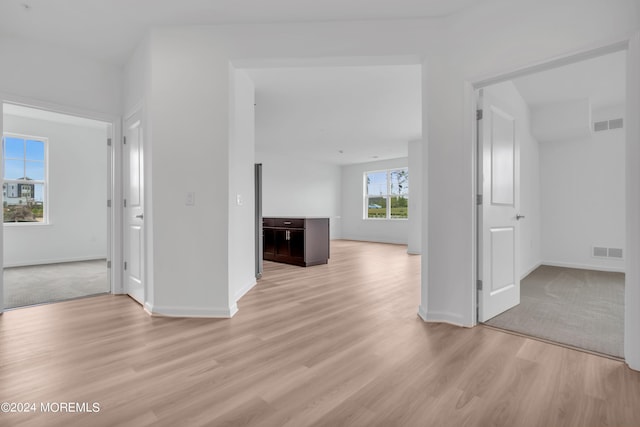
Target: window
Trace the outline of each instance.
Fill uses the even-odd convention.
[[[365,186],[364,190],[365,198],[364,219],[408,219],[408,203],[409,193],[408,180],[409,176],[407,168],[380,171],[365,172],[364,176]]]
[[[46,223],[46,166],[46,160],[47,138],[34,137],[5,134],[2,139],[4,168],[3,185],[3,207],[5,223]]]

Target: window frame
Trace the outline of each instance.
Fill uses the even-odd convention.
[[[2,172],[2,184],[9,184],[13,183],[17,184],[38,185],[42,185],[42,199],[43,208],[42,221],[26,222],[4,222],[4,193],[3,196],[3,225],[11,227],[25,227],[50,225],[49,204],[49,138],[40,136],[30,135],[11,132],[3,132],[1,136],[1,150],[0,157],[2,161],[0,165]],[[22,160],[25,164],[26,169],[26,140],[42,142],[44,146],[43,174],[44,180],[25,180],[5,179],[5,163],[7,159],[5,159],[5,138],[18,138],[25,141],[25,153],[21,159],[8,159],[11,160]]]
[[[407,213],[407,217],[391,217],[391,198],[394,196],[391,192],[392,181],[391,180],[391,173],[395,171],[406,171],[408,175],[409,169],[408,166],[398,167],[386,169],[364,171],[363,176],[363,220],[370,220],[378,221],[383,220],[396,220],[405,221],[409,219],[408,210]],[[382,172],[386,173],[386,194],[378,195],[368,195],[368,187],[367,178],[369,174],[378,173]],[[370,198],[384,198],[386,201],[386,214],[384,218],[370,218],[368,214],[369,202]],[[407,202],[410,197],[410,191],[407,191],[406,196]]]

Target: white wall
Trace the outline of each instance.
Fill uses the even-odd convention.
[[[154,188],[145,187],[145,202],[153,213],[153,225],[146,224],[146,233],[152,233],[153,253],[147,267],[153,276],[153,306],[148,309],[190,315],[231,316],[229,272],[229,184],[230,180],[229,133],[229,61],[218,57],[207,40],[197,37],[175,37],[169,32],[151,34],[151,82],[146,101],[149,116],[145,136],[145,168],[148,163],[154,165],[149,178]],[[195,206],[186,206],[183,202],[186,189],[195,193]]]
[[[338,239],[342,237],[341,200],[342,171],[340,167],[336,165],[297,158],[280,153],[272,153],[260,151],[256,153],[256,162],[263,164],[263,217],[292,216],[313,216],[328,217],[330,221],[330,239]]]
[[[591,248],[595,246],[625,249],[625,139],[624,128],[593,133],[590,138],[575,139],[540,143],[540,156],[542,207],[542,256],[544,264],[601,270],[624,271],[624,261],[608,258],[596,258],[591,256]],[[594,121],[624,117],[624,110],[620,108],[593,112]]]
[[[229,162],[237,166],[230,170],[229,191],[229,262],[230,304],[233,308],[237,301],[256,284],[255,269],[255,227],[249,225],[254,224],[255,214],[254,185],[255,119],[254,115],[255,91],[253,83],[244,71],[231,69],[229,77],[231,90],[230,104],[230,131]]]
[[[405,220],[375,220],[363,219],[363,177],[365,172],[408,167],[408,158],[402,158],[343,166],[342,171],[342,235],[344,239],[381,242],[387,243],[408,244],[409,221]],[[409,171],[409,201],[411,205],[411,194],[412,188],[411,171]]]
[[[514,117],[516,125],[516,136],[520,149],[520,200],[519,213],[526,217],[519,222],[520,230],[520,244],[519,248],[520,260],[520,277],[524,277],[539,265],[541,260],[541,220],[540,197],[540,169],[539,146],[538,142],[533,136],[531,130],[531,113],[528,106],[512,82],[509,81],[484,88],[485,93],[497,102],[497,106]]]
[[[540,142],[585,138],[590,136],[591,130],[591,112],[592,108],[589,99],[585,99],[575,100],[539,106],[532,109],[531,114],[531,126],[534,137]]]
[[[408,142],[408,160],[410,188],[410,200],[408,212],[409,217],[408,222],[409,222],[407,244],[407,251],[411,254],[421,254],[422,250],[422,190],[423,174],[422,157],[424,144],[422,140],[416,140]]]
[[[80,109],[117,116],[121,110],[121,93],[122,75],[119,67],[80,57],[72,51],[36,43],[3,35],[0,39],[0,54],[3,64],[12,66],[0,66],[0,94],[14,95],[73,109]]]
[[[4,267],[105,258],[107,257],[107,164],[106,127],[100,128],[58,123],[38,119],[4,115],[4,131],[49,138],[48,151],[49,158],[48,183],[49,225],[4,225]]]

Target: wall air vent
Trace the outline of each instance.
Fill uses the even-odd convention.
[[[594,123],[594,131],[598,132],[599,131],[604,131],[609,129],[609,122],[607,121],[600,121]]]
[[[592,248],[592,256],[598,258],[606,258],[623,259],[623,249],[619,248],[594,247]]]
[[[596,132],[623,128],[623,118],[614,119],[594,122],[594,131]]]
[[[593,247],[592,254],[595,257],[607,257],[608,255],[608,249],[603,247]]]
[[[609,120],[609,129],[619,129],[623,128],[623,119],[621,118],[617,118],[619,119],[615,119]]]
[[[608,257],[613,258],[623,259],[623,250],[620,248],[609,248],[608,251]]]

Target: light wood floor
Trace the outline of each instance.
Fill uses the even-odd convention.
[[[406,255],[406,247],[341,241],[333,244],[330,265],[302,268],[267,262],[263,280],[239,302],[240,312],[231,320],[151,318],[134,302],[126,296],[103,296],[11,311],[0,316],[0,402],[99,402],[101,412],[89,414],[0,414],[1,426],[246,426],[640,426],[640,375],[619,362],[482,327],[468,329],[442,324],[426,324],[418,318],[420,257]]]

